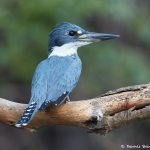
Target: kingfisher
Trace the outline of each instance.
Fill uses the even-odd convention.
[[[76,86],[78,82],[81,73],[82,65],[81,61],[77,53],[77,49],[82,46],[87,45],[92,43],[111,39],[119,37],[119,35],[102,33],[90,32],[74,24],[65,22],[59,24],[49,33],[48,38],[48,58],[40,62],[37,66],[34,74],[32,79],[31,90],[31,97],[29,102],[22,115],[18,121],[17,119],[15,126],[20,127],[27,126],[34,116],[38,111],[44,111],[49,105],[53,105],[57,106],[68,100],[69,102],[69,96],[72,91]]]

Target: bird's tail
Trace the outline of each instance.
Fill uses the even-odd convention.
[[[36,102],[33,102],[28,105],[28,106],[24,111],[22,115],[18,121],[17,121],[15,125],[16,127],[20,127],[28,125],[28,124],[31,120],[37,111],[37,106],[36,108],[37,104]]]

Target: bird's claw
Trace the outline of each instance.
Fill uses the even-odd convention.
[[[66,103],[70,102],[70,100],[69,96],[67,96],[65,102]]]

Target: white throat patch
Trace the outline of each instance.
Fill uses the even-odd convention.
[[[61,57],[70,56],[74,54],[77,54],[77,50],[79,47],[92,43],[90,42],[71,42],[73,43],[68,43],[61,46],[60,47],[58,46],[53,47],[52,51],[48,57],[48,58],[52,56],[57,56]]]

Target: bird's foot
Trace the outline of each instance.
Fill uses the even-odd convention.
[[[65,102],[66,103],[70,102],[70,100],[69,96],[67,96]]]

